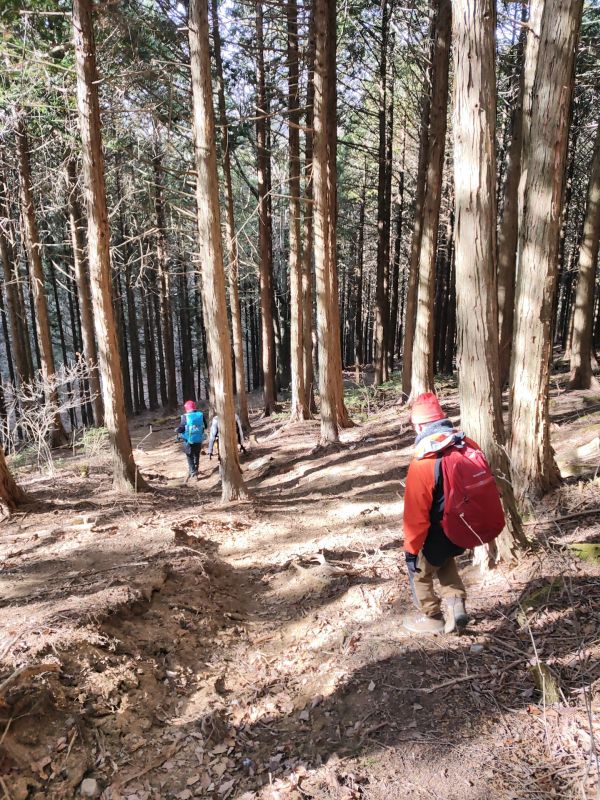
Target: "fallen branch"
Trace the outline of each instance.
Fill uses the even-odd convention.
[[[596,514],[600,514],[600,507],[595,507],[593,508],[583,509],[579,511],[570,513],[562,516],[548,519],[532,521],[524,523],[525,526],[529,526],[545,524],[554,524],[552,523],[563,521],[582,516]]]
[[[449,679],[433,686],[429,687],[417,687],[413,686],[405,687],[400,687],[389,684],[384,685],[397,691],[405,691],[418,692],[426,694],[430,694],[441,689],[460,683],[473,680],[484,681],[490,680],[498,676],[523,663],[523,659],[519,659],[488,675],[474,674],[469,674],[455,678]]]

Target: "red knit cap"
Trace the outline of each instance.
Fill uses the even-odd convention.
[[[446,415],[441,407],[437,397],[434,393],[429,392],[421,394],[417,397],[413,404],[411,414],[411,422],[414,424],[424,424],[436,421],[445,417]]]
[[[184,403],[184,410],[188,413],[195,411],[197,408],[196,402],[192,400],[189,400]]]

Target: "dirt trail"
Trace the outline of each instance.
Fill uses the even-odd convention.
[[[86,473],[85,457],[67,458],[55,477],[29,486],[53,507],[18,515],[4,530],[0,546],[2,578],[0,657],[14,682],[0,701],[1,789],[11,799],[79,797],[82,781],[106,799],[193,798],[441,798],[445,799],[592,797],[597,790],[598,766],[593,751],[600,673],[598,568],[556,546],[562,540],[598,541],[600,514],[535,528],[548,547],[531,555],[510,575],[500,570],[483,582],[465,565],[473,623],[466,635],[417,640],[404,634],[399,623],[409,598],[401,557],[402,485],[413,442],[403,414],[392,407],[344,434],[341,448],[314,453],[318,422],[284,428],[281,422],[254,421],[256,439],[243,464],[254,501],[220,507],[217,465],[202,456],[200,482],[182,486],[186,460],[173,440],[171,420],[135,423],[136,458],[156,489],[153,494],[122,500],[112,494],[107,470],[100,459]],[[538,512],[548,517],[600,505],[599,481],[586,480],[557,492]],[[572,415],[560,430],[565,449],[600,421],[583,394],[555,407],[555,413]],[[534,653],[560,682],[563,703],[544,708],[528,667]],[[15,674],[17,667],[48,663],[46,675]],[[448,411],[456,413],[455,398],[448,398]]]

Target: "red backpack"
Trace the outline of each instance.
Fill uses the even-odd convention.
[[[469,444],[467,440],[452,446],[443,452],[442,467],[444,494],[444,512],[441,524],[448,539],[459,547],[470,548],[490,542],[500,534],[505,524],[504,514],[498,489],[493,475],[483,452]]]

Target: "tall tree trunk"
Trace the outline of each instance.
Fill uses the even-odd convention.
[[[126,414],[130,416],[134,411],[131,383],[131,378],[129,358],[129,351],[122,291],[122,287],[120,271],[117,269],[114,276],[113,287],[113,296],[116,313],[117,335],[118,340],[123,381],[125,406]]]
[[[157,252],[159,305],[162,335],[162,349],[164,361],[166,380],[166,408],[170,411],[177,409],[177,392],[173,324],[171,305],[170,278],[169,261],[166,246],[166,230],[163,191],[163,181],[162,156],[157,151],[153,157],[154,177],[154,197],[157,232],[156,246]]]
[[[363,343],[363,313],[362,309],[363,301],[363,279],[364,257],[364,238],[365,218],[366,196],[366,163],[365,166],[365,174],[359,211],[357,252],[356,253],[357,262],[356,293],[356,308],[354,324],[354,347],[355,379],[356,383],[360,383],[363,362],[364,358]]]
[[[215,143],[215,131],[211,77],[208,12],[207,0],[190,0],[188,20],[192,90],[195,155],[197,174],[197,213],[207,333],[211,359],[211,379],[214,386],[216,410],[218,417],[223,502],[247,496],[238,458],[230,342],[227,320],[225,284],[220,225],[219,195]]]
[[[99,365],[101,375],[105,414],[105,422],[110,438],[113,455],[113,482],[116,489],[121,491],[142,490],[147,487],[134,462],[125,409],[123,383],[111,290],[109,243],[110,239],[104,177],[104,164],[97,88],[98,84],[92,21],[92,0],[73,0],[73,12],[77,81],[77,103],[82,144],[83,168],[88,224],[88,253],[94,322],[98,345]]]
[[[435,271],[445,145],[448,92],[448,77],[451,29],[451,0],[435,0],[434,51],[432,74],[431,104],[428,137],[429,141],[418,272],[418,283],[416,325],[412,359],[411,397],[415,397],[424,392],[434,391],[434,319]]]
[[[314,3],[311,1],[309,11],[307,53],[306,126],[305,131],[304,198],[302,277],[303,331],[302,337],[303,351],[304,384],[310,412],[317,413],[314,388],[313,345],[313,267],[314,241],[313,218],[313,183],[312,179],[313,157],[314,80],[315,37],[314,22]]]
[[[87,258],[86,259],[83,234],[83,219],[77,195],[76,180],[76,169],[74,159],[70,158],[67,163],[68,211],[69,227],[72,247],[75,278],[78,294],[84,357],[89,370],[89,386],[94,417],[96,426],[102,426],[104,419],[104,410],[98,370],[98,357],[96,345]]]
[[[378,121],[379,136],[378,153],[378,205],[377,228],[377,255],[375,303],[375,362],[374,385],[378,386],[387,379],[388,366],[386,356],[386,341],[388,320],[387,305],[387,276],[389,268],[389,216],[390,210],[386,191],[388,174],[392,168],[387,162],[387,127],[386,123],[388,80],[387,73],[388,40],[389,36],[389,9],[388,0],[380,0],[381,22],[379,70],[379,98]]]
[[[423,216],[429,147],[429,126],[431,106],[431,65],[428,79],[426,83],[421,102],[421,112],[418,160],[414,204],[414,219],[409,260],[404,331],[402,350],[402,393],[404,400],[408,401],[411,395],[413,352],[417,311],[417,300],[419,280],[419,264],[423,224]],[[436,0],[430,0],[431,19],[429,64],[433,65],[433,53],[435,10]]]
[[[44,382],[51,381],[55,371],[55,366],[51,335],[47,301],[44,286],[44,279],[41,256],[41,246],[38,231],[33,200],[28,139],[24,116],[20,114],[17,120],[16,134],[19,169],[21,209],[23,228],[23,236],[30,273],[30,284],[35,312],[37,339],[40,355],[41,369]],[[67,436],[58,410],[54,416],[51,437],[51,446],[57,446],[67,441]],[[58,409],[59,401],[57,389],[53,389],[49,394],[49,399]]]
[[[526,544],[510,481],[508,458],[505,451],[500,388],[498,381],[498,334],[496,266],[496,168],[494,135],[496,108],[495,67],[495,9],[493,0],[474,3],[470,0],[456,0],[453,4],[453,44],[455,69],[454,132],[455,229],[459,386],[462,425],[483,449],[499,482],[507,519],[507,527],[491,548],[504,560],[512,560],[520,548]]]
[[[339,330],[339,316],[336,253],[336,76],[335,47],[336,43],[335,0],[315,0],[315,20],[316,42],[314,81],[315,86],[313,179],[314,183],[315,261],[317,302],[317,330],[319,354],[319,380],[321,408],[321,442],[325,444],[338,441],[338,429],[351,424],[344,405]]]
[[[272,413],[276,399],[275,378],[275,354],[273,300],[273,291],[270,200],[269,191],[270,157],[267,134],[269,107],[265,83],[264,44],[263,15],[262,0],[256,0],[256,41],[257,119],[256,123],[257,139],[259,250],[259,263],[262,345],[263,390],[264,394],[264,413],[266,417]]]
[[[11,343],[9,333],[7,315],[1,283],[0,284],[0,313],[3,337],[4,337],[4,346],[9,374],[9,380],[13,387],[17,386],[15,371],[13,360]],[[0,416],[6,417],[6,409],[2,383],[2,376],[0,372],[0,390],[2,393],[1,402],[2,400],[2,412]]]
[[[597,130],[589,182],[583,234],[579,255],[579,275],[576,290],[573,314],[573,331],[571,347],[571,360],[570,387],[582,389],[598,388],[598,382],[592,373],[592,346],[594,295],[594,287],[600,239],[600,124]]]
[[[212,0],[213,49],[216,67],[219,120],[221,139],[226,218],[226,236],[229,265],[228,275],[232,324],[232,334],[235,365],[235,378],[238,408],[242,428],[248,432],[250,425],[245,385],[243,343],[243,339],[238,282],[239,278],[237,242],[234,220],[234,211],[231,172],[231,158],[228,134],[221,46],[218,17],[217,0]]]
[[[156,352],[153,325],[152,324],[152,303],[148,287],[147,279],[143,279],[141,290],[141,303],[143,327],[144,331],[145,369],[147,384],[148,398],[148,402],[150,410],[156,410],[158,406],[157,375],[156,370]],[[142,243],[140,241],[140,259],[142,274],[144,274],[145,256]]]
[[[514,316],[514,301],[518,234],[519,186],[521,171],[521,154],[523,142],[523,104],[525,85],[524,51],[526,34],[525,15],[527,4],[522,2],[522,28],[517,49],[515,77],[516,98],[510,109],[510,141],[506,161],[506,173],[501,218],[498,230],[498,299],[500,344],[499,345],[499,377],[502,389],[509,380]],[[531,29],[529,34],[532,38],[534,34]]]
[[[289,270],[290,292],[291,354],[291,421],[310,419],[309,403],[304,381],[303,314],[303,296],[302,289],[303,271],[302,250],[300,232],[301,213],[300,198],[300,125],[301,117],[299,95],[298,23],[296,0],[287,0],[287,47],[288,69],[289,195]]]
[[[552,346],[551,339],[553,300],[555,291],[569,114],[574,78],[573,65],[582,11],[582,0],[565,4],[558,0],[545,0],[541,21],[538,60],[533,88],[529,136],[523,140],[529,146],[519,238],[515,320],[510,398],[511,418],[511,461],[514,485],[518,488],[520,500],[539,496],[560,482],[550,441],[548,388]]]
[[[178,265],[180,270],[179,275],[179,316],[181,336],[181,369],[182,391],[185,399],[195,399],[192,341],[191,329],[189,315],[188,281],[185,261],[180,261]]]
[[[7,315],[11,333],[16,373],[16,386],[30,382],[32,377],[26,355],[25,348],[23,324],[26,332],[27,322],[20,317],[19,308],[19,301],[17,291],[17,278],[14,268],[14,254],[11,244],[1,228],[0,231],[0,255],[2,259],[4,280],[7,298]]]
[[[394,241],[394,247],[392,273],[392,282],[390,312],[390,321],[388,335],[388,349],[391,355],[392,367],[396,352],[396,343],[399,315],[400,297],[400,268],[403,228],[404,212],[405,178],[405,164],[406,136],[404,132],[403,137],[401,167],[398,189],[398,203]]]
[[[52,258],[48,258],[47,262],[49,275],[52,288],[55,305],[55,312],[63,365],[66,367],[68,363],[68,359],[62,314],[54,265]],[[76,420],[73,407],[73,394],[71,382],[67,382],[66,386],[66,390],[69,419],[72,431],[76,425]],[[51,243],[47,240],[47,244]]]

